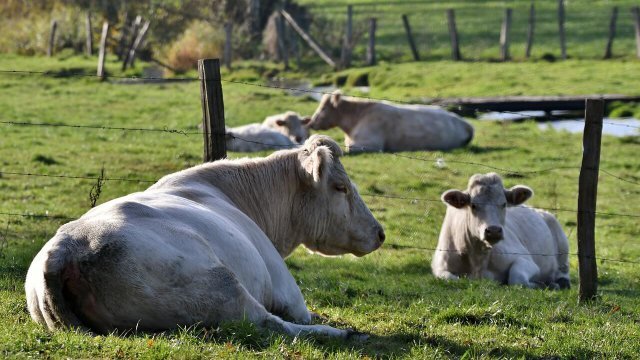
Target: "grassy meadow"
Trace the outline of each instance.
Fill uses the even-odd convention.
[[[197,134],[201,113],[197,82],[134,85],[119,83],[117,78],[103,83],[92,77],[63,77],[70,73],[94,73],[94,59],[62,55],[51,59],[1,55],[0,69],[48,71],[47,75],[0,74],[0,121],[180,130],[190,134],[0,124],[0,356],[11,358],[330,358],[635,358],[640,351],[640,276],[639,222],[637,217],[598,215],[596,241],[600,281],[598,301],[584,305],[578,305],[577,256],[571,256],[571,291],[545,291],[502,286],[486,281],[443,282],[431,276],[430,261],[446,206],[438,201],[443,190],[465,187],[469,175],[501,168],[507,186],[526,183],[536,191],[530,205],[564,210],[555,212],[569,237],[571,254],[576,254],[576,215],[578,178],[582,146],[582,135],[540,130],[534,122],[502,123],[472,121],[477,135],[470,146],[450,152],[381,153],[344,156],[342,161],[367,203],[387,231],[387,242],[380,250],[362,258],[350,256],[328,258],[311,255],[301,248],[286,260],[311,309],[322,315],[329,324],[357,329],[371,335],[365,343],[316,338],[291,338],[261,331],[246,323],[224,324],[217,329],[190,328],[157,334],[139,333],[91,337],[72,331],[49,332],[31,320],[25,306],[24,279],[32,257],[66,219],[29,216],[44,215],[75,218],[88,210],[95,180],[11,175],[16,172],[96,178],[104,167],[106,177],[132,180],[105,181],[97,204],[150,186],[148,182],[201,162],[203,137]],[[415,63],[369,67],[372,95],[402,100],[439,96],[614,93],[634,94],[639,80],[628,75],[639,70],[637,62],[572,60],[562,63]],[[640,164],[638,160],[639,137],[616,138],[604,136],[600,168],[627,181],[601,173],[598,206],[599,212],[640,215]],[[293,97],[280,90],[223,81],[226,122],[231,126],[260,121],[267,115],[289,110],[311,115],[318,103],[308,97]],[[263,83],[263,73],[273,73],[279,67],[271,65],[258,70],[249,62],[223,73],[223,79]],[[341,142],[344,138],[339,129],[325,132]],[[268,155],[229,153],[229,158]],[[320,80],[320,74],[291,74]],[[107,67],[116,70],[117,64],[110,60]],[[436,166],[436,159],[444,159],[444,166]]]

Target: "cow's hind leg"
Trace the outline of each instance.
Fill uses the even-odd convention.
[[[236,321],[247,320],[258,327],[287,334],[291,336],[297,336],[309,334],[345,338],[363,338],[363,335],[351,330],[343,330],[323,325],[301,325],[286,321],[272,314],[250,294],[238,280],[233,273],[224,267],[218,267],[210,272],[214,279],[214,284],[223,286],[216,286],[212,298],[210,318],[204,323],[214,325],[222,321]]]

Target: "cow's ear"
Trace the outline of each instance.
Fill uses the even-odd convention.
[[[279,120],[276,120],[276,124],[279,126],[285,126],[287,124],[286,120],[281,119],[277,119]]]
[[[445,192],[441,196],[442,201],[456,208],[460,209],[470,204],[470,195],[461,191],[457,190],[449,190]]]
[[[301,162],[306,174],[307,179],[309,179],[315,187],[317,187],[326,182],[326,181],[330,167],[333,161],[331,150],[325,146],[318,146],[305,158]]]
[[[504,191],[506,199],[508,204],[512,206],[519,205],[523,203],[533,196],[533,190],[526,186],[522,185],[518,185]]]
[[[300,120],[301,124],[306,125],[308,125],[311,120],[311,117],[307,116],[305,117]]]
[[[342,94],[341,93],[338,89],[331,94],[331,102],[334,107],[337,107],[339,104],[340,103]]]

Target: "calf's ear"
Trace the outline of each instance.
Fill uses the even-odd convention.
[[[335,90],[331,95],[331,104],[335,107],[337,107],[340,102],[342,94],[341,94],[340,90]]]
[[[514,205],[519,205],[523,203],[533,196],[533,190],[527,186],[521,185],[517,185],[513,187],[504,191],[506,199],[509,205],[516,206]]]
[[[300,120],[302,125],[308,125],[311,120],[311,117],[307,116],[305,117]]]
[[[307,156],[301,161],[302,166],[306,174],[306,178],[312,183],[314,187],[317,187],[324,183],[328,177],[328,173],[333,160],[331,150],[325,146],[318,146]]]
[[[286,125],[286,121],[282,119],[278,119],[277,121],[276,119],[276,124],[279,126],[284,126]]]
[[[461,191],[457,190],[449,190],[445,192],[441,196],[442,201],[456,208],[460,209],[470,204],[470,195]]]

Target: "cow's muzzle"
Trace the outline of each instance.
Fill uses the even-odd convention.
[[[503,239],[503,230],[501,226],[489,226],[485,229],[484,234],[484,240],[486,241],[492,245]]]

